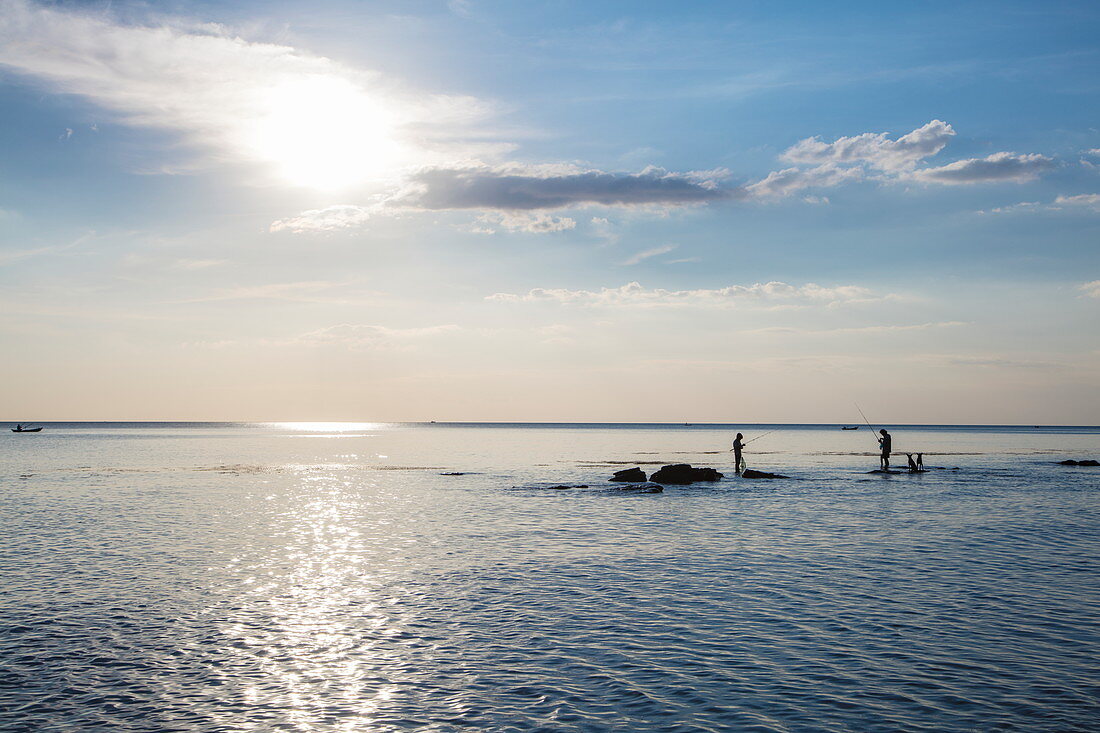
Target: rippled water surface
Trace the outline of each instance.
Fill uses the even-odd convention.
[[[896,448],[926,452],[924,475],[878,475],[870,431],[786,427],[749,445],[749,466],[791,475],[789,480],[749,481],[730,476],[729,426],[217,425],[57,424],[36,435],[0,435],[0,605],[0,728],[29,731],[693,730],[1095,730],[1100,728],[1100,469],[1060,467],[1059,459],[1100,457],[1100,429],[895,429]],[[616,469],[676,462],[713,466],[728,473],[723,481],[637,495],[605,482]],[[750,439],[773,427],[740,427]]]

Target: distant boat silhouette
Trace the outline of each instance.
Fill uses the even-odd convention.
[[[20,425],[19,424],[16,428],[12,428],[11,431],[16,433],[33,432],[39,432],[43,430],[43,427],[31,428],[25,428]]]
[[[840,429],[844,430],[858,430],[860,426],[849,427],[845,426]]]

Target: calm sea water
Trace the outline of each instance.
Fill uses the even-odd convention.
[[[0,728],[13,731],[736,730],[787,731],[1097,730],[1100,723],[1100,470],[1056,465],[1064,458],[1100,458],[1100,428],[893,428],[897,450],[925,451],[925,475],[874,475],[876,446],[870,431],[789,425],[749,445],[749,466],[792,476],[774,482],[735,479],[727,450],[735,427],[750,439],[780,426],[690,426],[51,424],[39,435],[0,435],[0,605]],[[639,495],[607,488],[611,471],[677,462],[714,466],[728,473],[723,481]]]

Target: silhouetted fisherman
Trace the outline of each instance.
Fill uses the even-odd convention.
[[[889,462],[892,446],[892,438],[885,428],[879,431],[881,436],[878,440],[881,448],[880,463],[880,469],[888,471],[890,466]]]
[[[733,447],[732,449],[735,454],[735,469],[736,475],[740,476],[742,472],[742,451],[744,446],[742,433],[737,433],[733,443]]]

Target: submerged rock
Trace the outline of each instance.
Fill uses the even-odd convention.
[[[1070,459],[1072,460],[1065,460],[1060,462],[1060,465],[1091,467],[1095,467],[1100,466],[1100,462],[1090,459],[1083,460],[1079,461]]]
[[[747,469],[741,473],[742,478],[757,479],[770,479],[789,478],[788,476],[753,470],[754,469]]]
[[[651,481],[666,484],[688,484],[698,481],[717,481],[724,476],[713,468],[695,468],[688,464],[674,464],[664,466],[650,477]]]
[[[647,482],[646,473],[637,467],[621,470],[614,473],[610,481],[623,482],[630,482],[634,483],[641,482]]]
[[[659,493],[663,492],[663,487],[659,484],[651,482],[632,484],[613,487],[617,490],[622,491],[629,491],[637,493]]]

